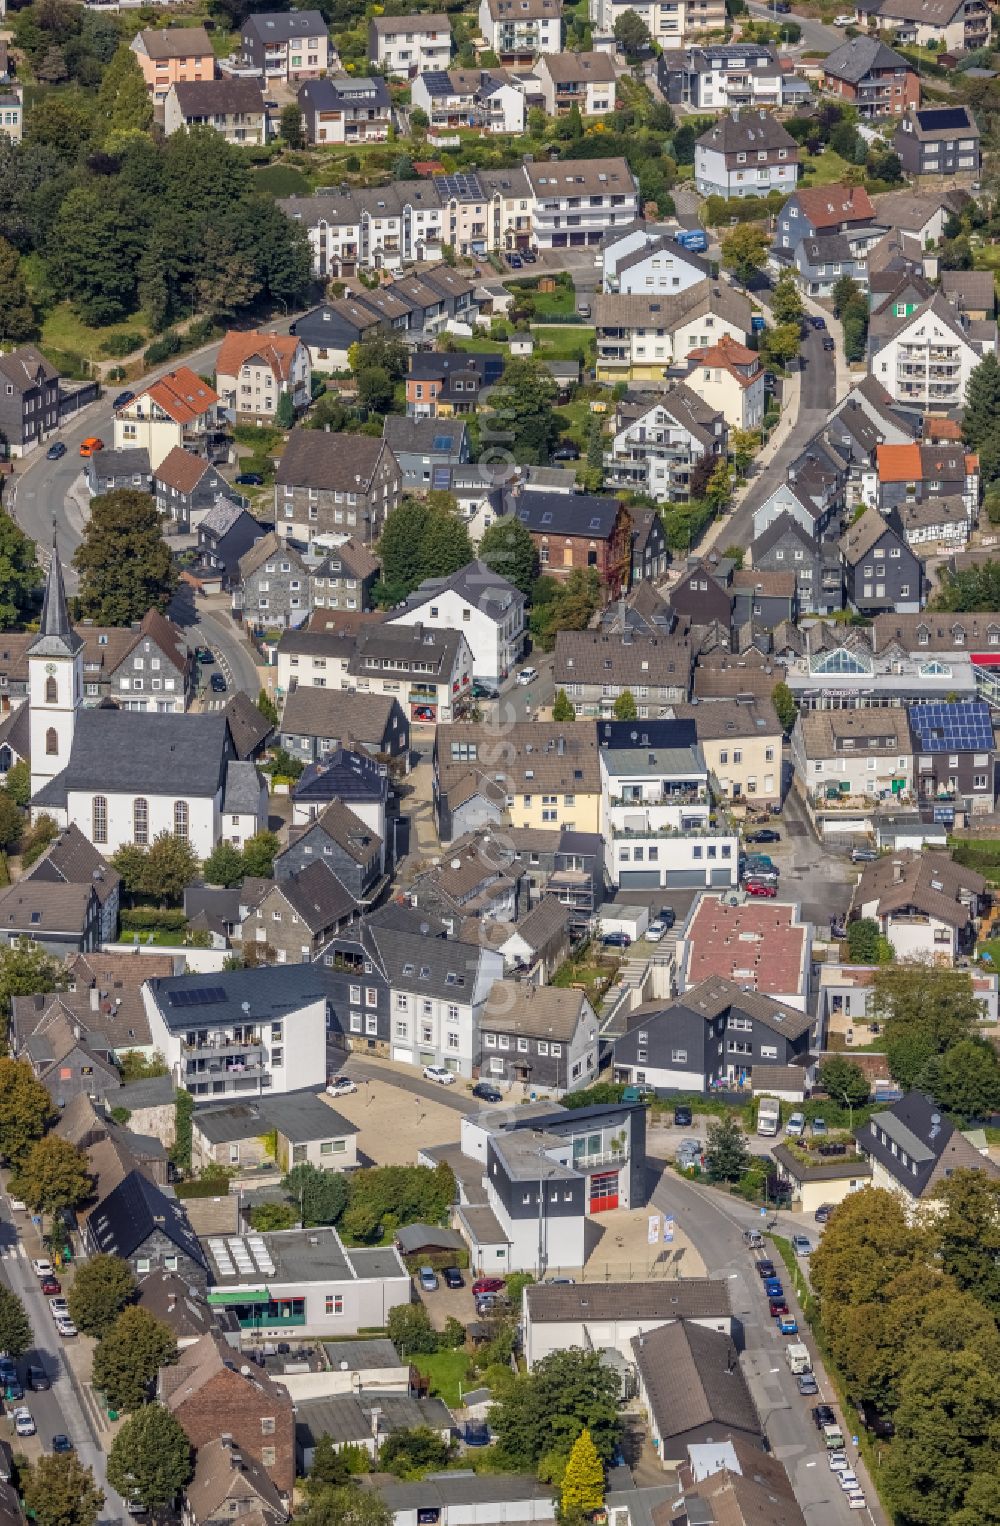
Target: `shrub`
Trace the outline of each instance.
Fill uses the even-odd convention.
[[[143,359],[145,364],[152,366],[162,363],[178,353],[182,348],[182,342],[179,336],[173,331],[168,330],[163,336],[148,346],[144,353]]]
[[[144,337],[141,332],[134,331],[126,331],[112,335],[101,343],[101,354],[114,358],[119,358],[127,356],[142,347]]]
[[[119,913],[122,931],[149,931],[153,930],[180,931],[187,926],[187,918],[183,910],[168,910],[151,907],[142,906],[123,910]]]

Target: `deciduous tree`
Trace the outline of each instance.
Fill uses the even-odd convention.
[[[975,1036],[956,1043],[927,1061],[916,1080],[920,1088],[930,1093],[938,1104],[964,1125],[989,1118],[1000,1105],[1000,1058],[991,1044],[981,1037]]]
[[[538,555],[529,530],[516,515],[503,515],[494,521],[484,532],[479,548],[478,557],[494,571],[505,578],[528,598],[538,574]]]
[[[160,518],[151,495],[130,489],[121,489],[93,498],[84,537],[72,558],[80,577],[79,601],[82,614],[100,624],[125,626],[142,619],[150,608],[164,610],[175,588],[177,575],[169,549],[162,535]]]
[[[24,1471],[22,1486],[24,1504],[36,1526],[95,1526],[104,1503],[104,1495],[95,1482],[91,1469],[83,1465],[74,1453],[42,1455]]]
[[[32,613],[36,595],[41,582],[41,572],[37,561],[35,545],[19,528],[9,514],[0,510],[0,622],[7,627],[25,619]],[[3,340],[4,306],[2,255],[0,250],[0,340]]]
[[[603,1365],[600,1353],[571,1348],[552,1353],[515,1379],[510,1389],[491,1410],[490,1422],[500,1456],[509,1467],[532,1468],[548,1453],[566,1457],[583,1428],[588,1428],[600,1459],[609,1461],[621,1431],[618,1376]]]
[[[864,1071],[858,1063],[834,1055],[820,1065],[817,1078],[819,1086],[838,1101],[844,1100],[852,1106],[859,1106],[867,1101],[870,1093],[870,1086]]]
[[[144,869],[144,890],[164,902],[179,902],[183,896],[184,889],[198,877],[199,861],[189,841],[169,832],[164,832],[157,835],[149,848]]]
[[[634,696],[629,689],[625,689],[615,700],[613,708],[614,718],[619,721],[628,721],[635,720],[638,715],[638,710]]]
[[[493,389],[489,400],[487,422],[491,444],[487,453],[488,458],[497,454],[499,449],[509,451],[514,460],[520,463],[538,463],[547,461],[552,449],[556,430],[554,411],[556,383],[540,362],[533,357],[514,357],[507,361],[501,380]]]
[[[911,1365],[900,1384],[900,1402],[894,1417],[896,1435],[883,1467],[882,1478],[886,1503],[910,1526],[940,1526],[964,1507],[972,1479],[1000,1474],[1000,1394],[993,1373],[975,1351],[929,1352]]]
[[[772,691],[772,700],[781,726],[786,733],[790,731],[794,724],[798,713],[798,707],[791,690],[787,683],[782,681],[777,683]]]
[[[126,1307],[95,1348],[93,1363],[93,1385],[104,1394],[110,1407],[122,1412],[131,1412],[141,1407],[148,1399],[153,1381],[160,1367],[177,1361],[177,1345],[171,1330],[141,1307]]]
[[[880,968],[873,982],[871,1012],[884,1024],[886,1053],[892,1075],[905,1089],[911,1088],[929,1060],[944,1053],[951,1045],[969,1037],[978,1029],[979,1011],[969,973],[914,964]]]
[[[925,1266],[926,1238],[909,1224],[901,1199],[887,1190],[868,1188],[851,1194],[838,1206],[810,1260],[810,1279],[823,1304],[824,1320],[828,1319],[828,1308],[846,1304],[862,1304],[880,1296],[885,1285],[914,1266]]]
[[[202,872],[207,883],[228,888],[235,886],[241,882],[244,876],[244,862],[242,854],[228,841],[223,840],[219,842],[208,857],[203,861]]]
[[[84,1261],[78,1266],[67,1299],[71,1317],[81,1331],[98,1339],[102,1338],[134,1295],[136,1288],[135,1279],[127,1262],[113,1254],[100,1254]]]
[[[56,1110],[44,1085],[36,1079],[29,1064],[0,1056],[0,1155],[17,1168],[56,1116]]]
[[[633,61],[650,45],[651,39],[648,27],[638,12],[632,9],[626,9],[616,20],[614,26],[614,35],[616,41],[628,60]]]
[[[746,284],[765,266],[769,250],[769,239],[763,230],[750,223],[739,224],[728,232],[721,241],[721,252],[723,265],[732,271],[739,281]]]
[[[310,1493],[305,1508],[296,1512],[296,1520],[303,1526],[393,1526],[394,1513],[375,1489],[364,1489],[352,1483],[342,1488],[326,1488]]]
[[[565,689],[560,688],[555,695],[552,711],[552,719],[557,722],[566,723],[576,720],[576,709],[566,694]]]
[[[244,870],[246,875],[267,880],[273,877],[274,863],[280,844],[277,835],[268,829],[264,829],[250,837],[244,846],[243,852]]]
[[[68,1140],[54,1133],[37,1140],[21,1161],[11,1181],[11,1190],[35,1211],[41,1213],[54,1213],[64,1208],[75,1207],[93,1191],[85,1154]]]
[[[344,1212],[348,1199],[348,1188],[344,1176],[338,1172],[322,1170],[309,1163],[303,1163],[295,1166],[283,1179],[282,1187],[300,1211],[304,1227],[336,1224]]]
[[[149,1510],[166,1509],[173,1504],[193,1474],[191,1446],[186,1433],[171,1412],[158,1403],[152,1403],[139,1410],[127,1419],[115,1437],[108,1455],[107,1470],[109,1483],[127,1500],[137,1500]]]
[[[975,1295],[995,1316],[1000,1314],[1000,1182],[977,1170],[959,1169],[941,1183],[935,1196],[945,1205],[934,1223],[942,1266],[958,1287]]]
[[[20,265],[18,251],[5,239],[0,236],[0,342],[17,344],[31,336],[35,327],[35,315]],[[10,622],[5,616],[5,624]]]
[[[800,323],[804,315],[804,306],[795,274],[792,270],[784,270],[778,278],[772,294],[771,308],[776,324],[792,323]]]
[[[706,1164],[709,1176],[714,1181],[737,1181],[748,1168],[750,1155],[746,1137],[735,1120],[727,1115],[710,1122],[707,1133]]]
[[[34,1344],[34,1338],[31,1323],[19,1297],[5,1286],[0,1286],[0,1349],[16,1361]]]

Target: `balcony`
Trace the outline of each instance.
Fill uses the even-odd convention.
[[[613,839],[642,841],[651,838],[686,838],[690,837],[713,838],[721,841],[732,835],[723,827],[705,822],[689,825],[654,827],[638,830],[611,825],[611,835]]]
[[[586,1155],[573,1155],[572,1164],[575,1169],[588,1171],[627,1164],[629,1157],[627,1150],[618,1151],[610,1150]]]
[[[658,795],[635,795],[622,793],[609,795],[609,805],[616,806],[641,808],[668,805],[685,805],[698,804],[707,806],[711,801],[706,789],[695,787],[683,787],[673,788],[665,784]]]
[[[224,1035],[197,1041],[193,1043],[182,1041],[181,1048],[183,1054],[200,1058],[219,1057],[235,1054],[245,1054],[251,1051],[262,1052],[263,1048],[262,1039],[259,1034],[252,1034],[246,1038],[228,1037]]]

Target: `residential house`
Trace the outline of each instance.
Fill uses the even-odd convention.
[[[280,80],[292,84],[301,80],[322,78],[336,60],[326,21],[318,11],[299,9],[289,12],[266,12],[249,15],[243,23],[241,34],[241,60],[243,67],[262,75],[267,85]]]
[[[794,571],[768,571],[746,568],[734,572],[731,584],[733,596],[733,619],[736,626],[741,627],[751,621],[756,629],[772,629],[783,622],[793,622],[797,619],[796,578]]]
[[[247,510],[222,497],[209,509],[198,523],[198,560],[192,573],[206,592],[217,583],[219,591],[227,591],[235,587],[239,579],[239,561],[244,554],[268,533],[270,527],[261,523]]]
[[[234,611],[245,621],[254,626],[280,629],[302,623],[310,614],[309,569],[302,555],[288,542],[283,542],[275,531],[269,531],[239,558],[239,586],[234,592]]]
[[[571,910],[553,895],[546,895],[516,925],[507,928],[507,935],[499,945],[508,972],[514,972],[521,979],[533,981],[540,986],[550,985],[552,977],[569,956],[571,945]]]
[[[970,700],[912,704],[908,710],[913,737],[914,787],[919,799],[939,802],[961,798],[970,815],[992,812],[996,792],[995,759],[991,709],[985,698]]]
[[[706,260],[678,244],[670,231],[658,231],[655,226],[639,225],[620,234],[610,233],[602,243],[602,290],[611,293],[618,292],[635,295],[647,295],[651,292],[676,293],[710,277],[712,268]],[[570,58],[576,55],[568,54],[560,57]]]
[[[787,1184],[792,1206],[806,1214],[813,1214],[822,1205],[834,1206],[846,1199],[848,1195],[871,1185],[872,1170],[859,1151],[852,1149],[846,1155],[829,1158],[792,1150],[788,1144],[781,1143],[771,1149],[783,1183]]]
[[[621,635],[611,635],[594,630],[557,632],[552,679],[556,689],[564,689],[580,716],[611,718],[616,700],[627,691],[634,697],[640,719],[655,719],[665,716],[674,704],[687,700],[693,662],[691,641],[686,633],[663,631],[653,636],[626,631]]]
[[[151,487],[159,512],[173,521],[178,531],[188,533],[197,529],[212,508],[222,506],[225,513],[237,516],[240,510],[234,499],[234,489],[207,458],[175,445],[162,457],[151,475]],[[142,450],[100,451],[92,460],[108,455],[119,457],[143,456],[148,461],[148,451]]]
[[[531,226],[533,241],[539,249],[599,245],[609,229],[634,225],[639,213],[638,185],[624,158],[594,159],[526,162],[524,171],[534,199]],[[507,6],[513,12],[524,0],[482,0],[483,4]],[[529,0],[529,4],[550,6],[558,12],[558,0]],[[558,46],[541,51],[558,52]]]
[[[446,1446],[458,1425],[451,1411],[441,1398],[413,1397],[410,1392],[376,1392],[366,1386],[326,1397],[305,1400],[296,1406],[296,1437],[301,1471],[308,1475],[312,1469],[318,1443],[324,1435],[336,1436],[335,1451],[350,1446],[368,1454],[372,1469],[377,1468],[378,1449],[392,1436],[417,1430],[428,1432]],[[391,1475],[372,1473],[371,1488],[381,1513],[382,1491]],[[474,1490],[478,1495],[493,1497],[499,1490]],[[413,1498],[412,1486],[403,1493]],[[388,1484],[390,1493],[394,1492],[394,1484]],[[421,1501],[428,1496],[421,1489]]]
[[[592,303],[597,342],[596,374],[598,379],[607,382],[663,383],[669,365],[683,362],[692,350],[717,343],[725,335],[743,345],[751,330],[750,301],[731,287],[705,280],[675,294],[649,297],[620,294],[597,294]]]
[[[381,564],[363,544],[351,537],[343,541],[327,554],[311,574],[311,596],[314,609],[323,609],[347,611],[370,611],[372,607],[372,589],[379,576]]]
[[[162,1052],[174,1080],[202,1101],[229,1096],[296,1091],[325,1084],[324,1036],[326,1029],[327,996],[322,973],[306,965],[295,969],[274,967],[213,973],[211,980],[195,975],[149,980],[143,988],[143,998],[154,1046]]]
[[[632,544],[631,577],[633,583],[643,580],[658,580],[665,577],[670,557],[665,530],[660,515],[652,509],[637,513],[634,523]]]
[[[631,565],[632,515],[617,499],[586,494],[564,494],[552,492],[522,491],[514,500],[514,512],[528,530],[537,549],[542,573],[563,580],[576,569],[595,568],[608,598],[616,598],[627,591]]]
[[[806,1526],[806,1514],[797,1503],[786,1467],[778,1459],[740,1438],[731,1436],[724,1441],[688,1448],[688,1462],[677,1471],[684,1492],[673,1506],[665,1526],[690,1526],[692,1516],[702,1521],[704,1526],[722,1526],[725,1521],[734,1526],[751,1526],[752,1521],[773,1516],[774,1526]]]
[[[357,903],[369,903],[383,886],[387,861],[385,842],[341,800],[334,800],[311,822],[299,827],[289,827],[289,844],[275,859],[275,880],[283,880],[289,875],[300,876],[316,861],[327,864]]]
[[[631,1345],[637,1375],[638,1397],[648,1416],[651,1440],[663,1470],[673,1470],[687,1458],[689,1446],[717,1440],[720,1430],[732,1439],[763,1447],[764,1430],[731,1337],[679,1319],[652,1332],[633,1338]],[[689,1511],[695,1507],[688,1495]]]
[[[860,613],[873,615],[883,610],[894,608],[902,612],[917,612],[922,605],[923,573],[920,560],[901,535],[874,509],[866,508],[860,517],[847,528],[840,542],[844,571],[845,602]]]
[[[980,1171],[993,1180],[1000,1176],[1000,1166],[983,1154],[946,1116],[929,1094],[911,1090],[899,1101],[855,1129],[856,1143],[871,1167],[871,1185],[894,1193],[901,1199],[912,1219],[924,1212],[935,1213],[935,1193],[956,1170]]]
[[[689,557],[687,567],[670,590],[669,597],[670,608],[691,623],[705,626],[716,623],[728,629],[732,622],[733,600],[731,585],[735,568],[732,560],[712,550],[705,558]]]
[[[276,963],[312,963],[328,942],[352,919],[358,904],[325,859],[316,859],[301,871],[288,873],[267,890],[242,924],[241,937],[245,946],[255,943],[273,949]]]
[[[751,899],[705,891],[697,898],[685,926],[678,956],[678,988],[682,993],[710,977],[724,977],[745,991],[751,990],[804,1014],[809,1009],[812,957],[812,924],[799,920],[797,905],[788,901]]]
[[[743,40],[731,43],[705,44],[682,49],[666,47],[657,62],[657,76],[661,91],[671,105],[687,105],[693,111],[716,112],[755,106],[779,107],[782,103],[782,72],[775,48]]]
[[[699,657],[694,671],[693,698],[696,702],[732,700],[742,703],[770,698],[776,682],[784,676],[782,667],[759,652],[752,644],[746,653],[738,656],[727,655],[724,651]]]
[[[517,920],[526,891],[522,897],[523,868],[517,863],[512,849],[503,840],[503,835],[477,834],[457,841],[449,847],[447,856],[416,874],[407,886],[406,896],[409,904],[422,912],[428,912],[454,934],[477,934],[492,948],[496,943],[495,928],[502,939]]]
[[[623,890],[715,885],[733,888],[738,884],[739,841],[735,829],[724,820],[713,826],[708,767],[696,741],[693,723],[685,719],[648,722],[601,722],[598,728],[602,785],[601,831],[606,843],[606,868],[610,882]]]
[[[791,745],[795,783],[806,798],[834,802],[840,796],[868,799],[902,794],[913,788],[913,744],[904,711],[892,707],[842,710],[815,710],[799,714],[792,732]]]
[[[748,1087],[752,1076],[755,1089],[761,1087],[761,1072],[766,1076],[769,1067],[809,1066],[813,1018],[757,991],[747,989],[726,976],[706,978],[665,1003],[650,1003],[630,1016],[627,1033],[615,1040],[613,1056],[614,1079],[629,1084],[710,1094],[715,1087]]]
[[[125,1261],[136,1279],[158,1269],[177,1272],[190,1288],[204,1294],[207,1281],[207,1264],[201,1247],[188,1222],[182,1203],[157,1185],[135,1166],[123,1174],[120,1167],[112,1174],[113,1186],[83,1215],[82,1238],[89,1254],[112,1254]]]
[[[222,406],[233,421],[243,418],[274,419],[283,397],[287,396],[296,412],[305,408],[311,400],[311,364],[308,350],[302,341],[294,335],[282,335],[251,331],[229,330],[224,338],[216,360],[216,385]]]
[[[858,26],[893,32],[901,44],[936,45],[939,50],[957,53],[976,50],[988,43],[990,25],[989,7],[981,0],[858,0],[856,8]]]
[[[149,28],[138,33],[129,46],[137,59],[148,91],[157,103],[164,102],[170,88],[174,83],[209,81],[215,78],[215,56],[210,37],[204,27]]]
[[[293,809],[293,826],[306,825],[321,815],[332,801],[338,800],[347,804],[384,842],[388,842],[394,819],[389,813],[395,795],[387,764],[359,749],[342,747],[305,769],[292,791]]]
[[[358,270],[397,269],[410,263],[442,257],[442,208],[440,195],[433,181],[409,181],[368,189],[327,190],[308,197],[294,196],[278,202],[285,214],[306,227],[313,252],[313,273],[320,278],[353,276]]]
[[[915,852],[904,850],[881,856],[876,862],[866,865],[852,894],[851,919],[875,919],[882,935],[891,945],[897,959],[951,965],[960,955],[971,954],[975,947],[979,918],[987,903],[989,884],[980,874],[954,863],[948,852]]]
[[[697,741],[711,775],[725,798],[762,806],[780,803],[782,796],[781,755],[783,732],[771,699],[748,702],[723,701],[695,706],[679,705],[672,708],[676,718],[693,721]]]
[[[539,54],[559,54],[562,48],[561,0],[480,0],[478,13],[479,31],[489,49],[495,53],[502,64],[527,71]]]
[[[384,80],[377,77],[355,77],[344,75],[333,78],[314,77],[300,86],[297,98],[307,141],[312,144],[386,142],[392,125],[392,106],[390,93]]]
[[[597,741],[593,727],[535,721],[514,723],[499,746],[491,729],[478,722],[439,726],[433,743],[433,802],[439,838],[443,843],[501,819],[513,827],[564,828],[572,832],[593,833],[599,831],[601,788]]]
[[[803,290],[811,296],[829,299],[842,276],[848,276],[865,292],[869,287],[867,256],[869,249],[883,237],[882,228],[863,227],[843,233],[804,238],[797,243],[792,256],[793,266]]]
[[[913,312],[896,320],[871,362],[871,372],[897,405],[933,412],[945,412],[962,405],[969,377],[986,353],[996,353],[996,325],[991,320],[981,324],[965,320],[941,293],[936,293]]]
[[[509,1474],[491,1479],[470,1475],[460,1478],[440,1474],[417,1483],[405,1482],[389,1475],[378,1476],[372,1480],[380,1498],[399,1522],[411,1518],[415,1511],[434,1510],[442,1526],[456,1526],[461,1517],[474,1508],[494,1516],[516,1508],[524,1521],[548,1523],[555,1518],[556,1507],[553,1486],[541,1484],[534,1474]],[[441,1401],[423,1401],[428,1404],[440,1404]]]
[[[524,594],[483,562],[474,561],[448,577],[424,580],[387,619],[387,625],[420,625],[426,629],[461,630],[470,647],[473,677],[494,685],[502,683],[510,674],[523,653],[526,631]]]
[[[264,1470],[253,1459],[245,1457],[228,1435],[198,1448],[192,1477],[185,1487],[181,1519],[185,1526],[222,1526],[235,1518],[248,1515],[262,1526],[279,1526],[289,1518],[286,1503]]]
[[[876,452],[877,494],[874,505],[885,513],[907,505],[910,500],[921,502],[938,498],[957,499],[970,523],[975,521],[979,504],[979,461],[976,455],[968,453],[960,442],[942,441],[932,444],[897,446],[879,445]]]
[[[200,81],[176,81],[170,85],[164,104],[164,130],[167,137],[180,130],[202,125],[211,127],[233,145],[264,145],[268,139],[268,114],[259,82],[252,79],[225,78],[219,79],[208,78]]]
[[[633,4],[627,6],[623,0],[591,0],[590,15],[596,33],[609,37],[614,35],[616,22],[626,10],[634,9],[645,23],[652,39],[660,48],[669,49],[680,47],[712,33],[721,33],[725,27],[725,8],[718,0],[633,0]]]
[[[194,1169],[199,1172],[212,1166],[238,1167],[244,1171],[265,1168],[287,1172],[299,1164],[309,1164],[317,1169],[344,1171],[357,1166],[356,1136],[359,1130],[312,1091],[197,1109],[192,1122],[192,1158]]]
[[[157,1382],[157,1397],[182,1428],[193,1447],[199,1451],[217,1444],[220,1434],[227,1436],[240,1452],[260,1466],[285,1499],[290,1500],[295,1476],[294,1408],[287,1390],[259,1366],[240,1370],[231,1357],[231,1346],[214,1330],[180,1352],[176,1364],[161,1367]]]
[[[398,503],[401,491],[401,473],[392,451],[384,441],[367,436],[298,428],[293,429],[277,469],[275,487],[275,527],[281,539],[306,547],[318,536],[330,534],[358,539],[367,546],[379,538],[386,516]]]
[[[398,697],[412,723],[433,724],[455,720],[470,700],[473,668],[471,650],[463,629],[434,629],[417,620],[412,626],[372,622],[361,629],[354,652],[347,663],[347,686],[362,694]]]
[[[166,714],[181,714],[186,711],[194,686],[194,661],[182,629],[157,610],[151,608],[140,622],[133,623],[124,641],[118,628],[100,629],[83,622],[78,629],[84,640],[83,664],[85,697],[96,702],[110,695],[122,710]],[[104,650],[113,654],[112,660],[96,669],[94,662],[95,651],[99,661]],[[116,638],[117,650],[109,644]]]
[[[235,754],[240,761],[259,761],[274,731],[273,725],[244,691],[238,690],[229,698],[224,712],[233,740]]]
[[[444,418],[475,412],[485,391],[500,380],[504,367],[504,356],[495,354],[477,354],[468,352],[419,351],[411,353],[406,381],[406,397],[407,415],[412,418]]]
[[[56,883],[28,880],[0,891],[0,936],[10,947],[22,939],[30,940],[52,954],[62,958],[68,950],[85,951],[98,947],[102,934],[102,907],[94,886],[89,883]]]
[[[938,497],[920,501],[908,499],[891,513],[894,526],[899,529],[908,547],[916,549],[918,555],[934,554],[943,549],[960,550],[966,547],[971,528],[964,503],[960,497]]]
[[[17,87],[5,86],[0,88],[0,132],[15,143],[19,143],[23,135],[23,92]]]
[[[152,1055],[152,1044],[140,990],[145,979],[172,974],[175,960],[171,955],[146,955],[139,961],[132,955],[93,953],[71,954],[66,963],[68,982],[67,989],[56,993],[13,997],[11,1002],[10,1049],[16,1057],[33,1035],[44,1032],[54,1023],[65,1022],[91,1048],[117,1060],[130,1050]],[[38,864],[42,878],[53,878],[44,859]],[[115,871],[109,868],[103,878],[106,885],[116,881]],[[70,834],[66,835],[71,847],[77,839]],[[136,1126],[146,1133],[145,1122]],[[74,851],[73,859],[83,865]]]
[[[952,215],[960,211],[965,198],[965,192],[936,188],[918,193],[908,189],[883,194],[876,198],[875,205],[879,221],[917,239],[922,249],[928,249],[943,238],[945,228]],[[974,274],[974,272],[941,272],[941,286],[946,295],[950,294],[949,282],[959,276]],[[989,312],[978,313],[971,316],[992,316],[996,298],[990,293]]]
[[[277,651],[278,666],[277,679],[278,692],[288,696],[301,685],[336,689],[344,687],[347,674],[347,664],[354,651],[358,633],[362,625],[381,618],[377,613],[317,611],[306,626],[286,631],[279,640]]]
[[[774,115],[763,110],[737,109],[729,112],[698,138],[695,145],[695,186],[701,196],[718,195],[724,198],[765,197],[773,190],[785,195],[795,190],[799,169],[798,144]]]
[[[322,373],[347,369],[350,347],[385,328],[383,316],[352,294],[325,302],[294,321],[294,332],[306,346],[313,370]]]
[[[449,132],[459,128],[475,127],[487,133],[508,133],[519,135],[524,131],[526,104],[524,87],[506,69],[459,68],[418,75],[411,88],[411,103],[427,112],[430,131]]]
[[[978,184],[981,172],[980,134],[971,108],[965,105],[912,108],[902,120],[893,137],[893,146],[901,161],[905,174],[913,179],[918,187],[931,178],[944,177],[950,184],[971,187]],[[982,0],[972,0],[972,4],[980,4]]]
[[[78,828],[74,826],[61,831],[31,867],[23,871],[20,884],[33,881],[64,885],[83,885],[94,890],[100,909],[99,936],[101,942],[112,942],[117,935],[121,876],[101,855]]]
[[[133,489],[144,492],[152,491],[152,476],[147,452],[142,449],[123,449],[103,448],[84,461],[84,474],[88,490],[94,496],[121,489]]]
[[[440,13],[422,13],[399,16],[379,16],[370,21],[368,35],[368,56],[371,63],[379,65],[386,76],[407,79],[424,73],[447,68],[451,52],[451,33],[448,15]]]
[[[612,57],[606,52],[543,52],[533,71],[540,84],[547,114],[551,117],[566,115],[575,104],[583,117],[602,115],[614,110],[616,105],[616,74]]]
[[[733,339],[727,334],[722,334],[717,342],[707,347],[691,350],[687,358],[690,367],[689,376],[704,404],[722,414],[729,428],[754,431],[761,427],[765,410],[765,373],[759,354]]]
[[[823,84],[825,89],[855,106],[861,119],[875,119],[901,115],[910,108],[919,106],[921,95],[919,78],[911,62],[874,36],[857,35],[829,53],[823,61]]]
[[[391,695],[354,692],[333,687],[317,687],[304,681],[294,683],[286,698],[280,728],[280,744],[294,756],[308,762],[320,761],[345,746],[357,747],[375,757],[384,757],[405,766],[409,750],[409,722],[398,698]]]
[[[570,1347],[615,1349],[628,1362],[634,1362],[632,1341],[678,1321],[729,1335],[734,1325],[730,1291],[727,1281],[693,1277],[642,1281],[559,1284],[543,1282],[525,1288],[522,1303],[525,1360],[529,1370],[554,1351]]]
[[[942,292],[959,312],[972,321],[983,321],[995,319],[996,313],[996,288],[982,278],[989,275],[988,271],[942,271],[940,275],[940,286]]]
[[[470,454],[466,425],[458,420],[446,426],[431,416],[404,416],[389,414],[384,420],[383,435],[393,452],[401,472],[403,489],[409,492],[426,492],[438,489],[447,490],[451,480],[451,469],[468,463]]]
[[[42,442],[59,427],[60,417],[59,394],[60,374],[33,345],[23,345],[6,353],[0,353],[0,433],[5,439],[9,455],[15,459],[24,455]]]
[[[822,544],[788,513],[781,513],[752,542],[751,552],[753,568],[762,573],[791,571],[795,579],[795,597],[798,609],[804,614],[824,614],[843,607],[843,576],[838,547],[824,559]]]
[[[114,440],[116,448],[141,447],[147,450],[154,475],[162,462],[174,447],[190,446],[199,451],[207,451],[209,435],[216,429],[219,419],[219,395],[188,367],[182,366],[152,382],[114,414]]]
[[[803,239],[836,235],[874,225],[876,221],[875,209],[867,192],[861,186],[834,185],[829,186],[802,188],[794,192],[778,214],[775,247],[779,249],[794,250]]]
[[[482,1013],[477,1061],[481,1074],[493,1080],[520,1082],[556,1096],[589,1084],[596,1077],[598,1062],[598,1023],[593,1009],[584,991],[540,988],[531,981],[504,979],[494,983]]]

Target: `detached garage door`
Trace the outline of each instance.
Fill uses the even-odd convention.
[[[712,886],[730,887],[732,882],[732,870],[726,866],[722,868],[715,868],[711,869],[710,882]]]
[[[660,871],[656,869],[649,870],[620,871],[620,888],[660,888]]]
[[[704,869],[696,869],[692,868],[683,870],[669,870],[666,874],[666,887],[671,888],[704,888],[706,882]]]

